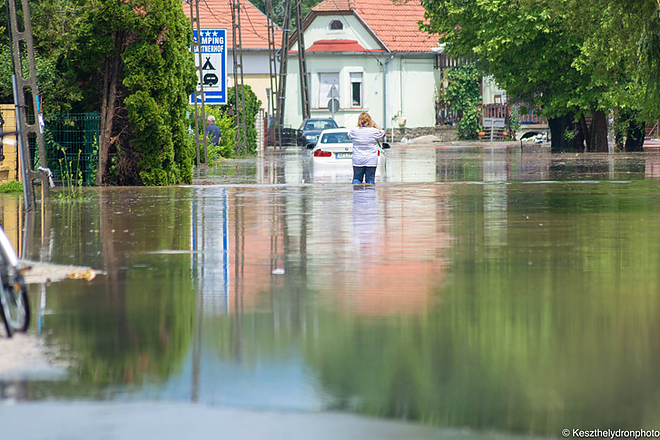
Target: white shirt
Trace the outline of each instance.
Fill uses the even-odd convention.
[[[348,136],[353,142],[352,165],[357,166],[377,167],[378,163],[378,152],[379,150],[377,140],[382,138],[386,135],[385,131],[372,127],[356,127],[349,131]]]

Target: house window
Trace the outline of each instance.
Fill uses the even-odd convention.
[[[339,73],[338,72],[334,73],[319,73],[319,108],[328,108],[328,103],[331,98],[339,99]]]
[[[362,73],[350,73],[351,87],[351,107],[362,107]]]
[[[329,25],[330,30],[342,30],[343,28],[343,23],[339,20],[334,20],[330,22],[330,27]]]

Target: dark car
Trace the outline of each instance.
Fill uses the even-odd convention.
[[[327,118],[310,118],[304,120],[299,129],[299,145],[303,146],[306,148],[313,148],[316,144],[320,134],[324,130],[329,129],[338,128],[337,124],[333,119]]]

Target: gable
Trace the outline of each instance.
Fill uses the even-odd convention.
[[[365,51],[386,51],[385,47],[361,21],[351,12],[345,13],[325,13],[315,15],[307,24],[304,31],[305,45],[305,50],[328,51],[360,52]],[[292,39],[293,43],[291,46],[291,51],[297,51],[297,40],[294,33]],[[338,22],[342,24],[342,29],[332,29],[332,22]],[[328,42],[334,41],[345,43],[337,43],[334,48]],[[346,42],[354,42],[354,44],[349,44]]]
[[[316,16],[323,14],[351,13],[355,15],[357,20],[361,20],[376,40],[380,41],[384,48],[392,52],[433,52],[432,48],[438,47],[438,36],[425,33],[419,30],[419,21],[427,22],[424,17],[425,10],[419,0],[396,1],[388,0],[326,0],[312,9],[309,16],[310,20],[315,20]]]

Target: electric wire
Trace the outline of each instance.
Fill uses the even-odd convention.
[[[229,20],[220,18],[215,14],[206,0],[202,0],[206,6],[207,9],[211,15],[218,23],[223,24],[231,25],[232,22]],[[267,40],[257,32],[252,22],[247,13],[247,10],[244,5],[243,8],[245,11],[252,28],[252,31],[248,30],[248,32],[252,33],[261,39]]]

